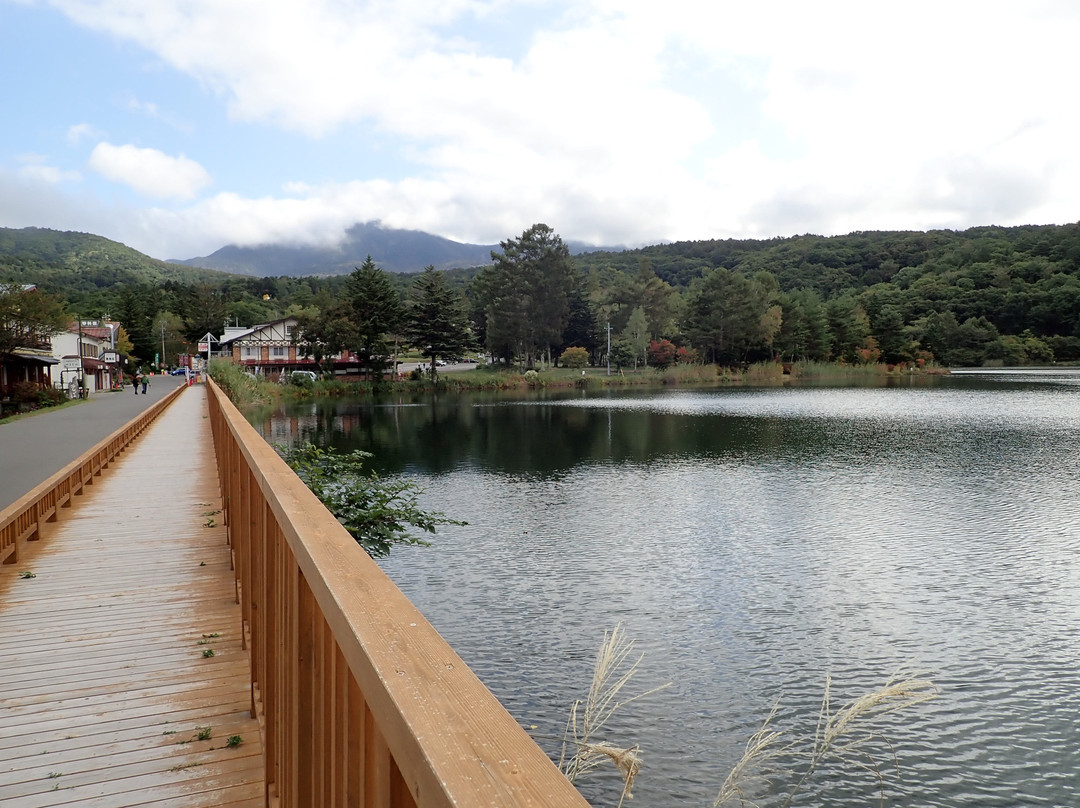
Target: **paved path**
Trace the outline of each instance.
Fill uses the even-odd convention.
[[[136,416],[176,387],[186,383],[184,377],[154,376],[145,395],[133,393],[130,385],[121,392],[100,392],[84,402],[58,410],[44,410],[37,414],[0,425],[0,511]]]
[[[204,388],[199,385],[181,394],[55,523],[50,523],[41,540],[28,544],[17,565],[0,565],[0,805],[24,808],[128,808],[136,806],[163,808],[256,808],[263,804],[263,761],[258,724],[250,715],[251,689],[248,658],[241,646],[241,619],[225,533]],[[71,411],[143,406],[132,401],[94,401]]]

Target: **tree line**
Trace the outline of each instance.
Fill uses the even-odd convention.
[[[192,280],[179,274],[148,279],[122,270],[135,259],[125,253],[120,266],[93,250],[93,265],[55,259],[43,250],[35,256],[0,256],[0,280],[37,283],[63,300],[73,315],[121,320],[140,358],[151,358],[164,343],[168,354],[229,323],[247,326],[296,315],[304,348],[315,357],[348,346],[373,363],[391,353],[393,344],[416,346],[431,358],[456,355],[469,348],[486,351],[498,363],[528,367],[557,363],[564,354],[625,367],[697,360],[735,366],[762,360],[911,363],[933,361],[946,365],[1017,364],[1080,360],[1080,225],[972,229],[965,231],[855,233],[838,237],[802,236],[781,239],[684,242],[632,250],[573,255],[551,226],[537,224],[500,244],[488,266],[443,272],[429,268],[418,275],[384,273],[371,257],[347,276],[324,278],[257,278],[209,273]]]

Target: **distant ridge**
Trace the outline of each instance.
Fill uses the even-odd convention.
[[[0,282],[34,283],[53,292],[62,288],[90,292],[137,283],[161,284],[168,282],[186,283],[203,282],[219,283],[227,277],[223,273],[200,267],[179,266],[155,259],[121,243],[90,233],[33,227],[15,229],[0,227]]]
[[[466,244],[415,230],[385,228],[378,222],[357,223],[347,231],[345,240],[338,247],[328,248],[305,246],[269,245],[253,247],[226,246],[205,257],[169,261],[173,263],[257,277],[288,276],[292,277],[341,275],[350,273],[370,255],[376,264],[385,271],[395,273],[418,273],[430,264],[440,269],[475,267],[491,263],[491,251],[500,249],[498,245]]]

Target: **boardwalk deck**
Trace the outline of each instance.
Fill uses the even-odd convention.
[[[59,805],[101,808],[136,806],[262,806],[263,762],[258,726],[252,716],[248,658],[241,646],[240,621],[224,528],[204,389],[189,388],[103,476],[15,564],[0,568],[0,804],[32,808]],[[231,735],[244,739],[237,747],[226,744]]]

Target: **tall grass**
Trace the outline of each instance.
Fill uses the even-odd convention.
[[[678,364],[663,370],[660,374],[663,384],[668,385],[693,384],[716,384],[721,378],[721,370],[714,365],[690,364]]]
[[[757,733],[750,739],[742,756],[724,782],[714,802],[714,808],[726,805],[763,806],[749,796],[761,785],[787,781],[791,785],[779,789],[773,804],[781,808],[788,808],[825,763],[832,762],[869,773],[875,778],[884,804],[884,774],[878,756],[883,748],[892,751],[877,722],[884,716],[914,707],[937,697],[940,691],[934,683],[920,674],[907,668],[900,668],[880,687],[833,709],[830,677],[826,677],[824,693],[814,737],[807,739],[775,729],[773,722],[779,706],[774,708]]]
[[[209,365],[209,374],[238,409],[269,403],[276,400],[280,394],[279,385],[260,378],[254,378],[243,371],[240,366],[227,359],[212,359]]]
[[[622,775],[624,782],[618,805],[631,798],[633,784],[641,769],[641,757],[637,746],[623,747],[601,739],[612,715],[622,707],[668,687],[669,683],[632,696],[626,695],[627,687],[637,672],[642,656],[632,659],[633,641],[628,639],[621,623],[609,632],[606,631],[595,661],[589,692],[584,701],[578,700],[571,706],[569,718],[564,733],[559,768],[572,783],[588,772],[606,763],[614,764]]]
[[[893,756],[893,764],[898,766],[890,744],[882,733],[880,719],[900,711],[906,711],[939,696],[937,685],[910,667],[900,667],[881,686],[834,709],[831,677],[826,676],[823,696],[813,737],[777,727],[780,702],[776,703],[757,732],[747,742],[742,755],[725,778],[714,801],[714,808],[737,805],[741,808],[789,808],[825,764],[836,764],[871,774],[876,779],[883,806],[885,776],[880,760],[883,750]],[[633,657],[634,644],[620,624],[605,634],[595,661],[587,698],[573,702],[563,736],[558,767],[572,783],[600,766],[614,765],[624,781],[617,806],[632,798],[632,789],[643,765],[639,746],[612,742],[606,736],[612,716],[623,707],[666,688],[670,683],[630,696],[630,686],[643,657]]]

